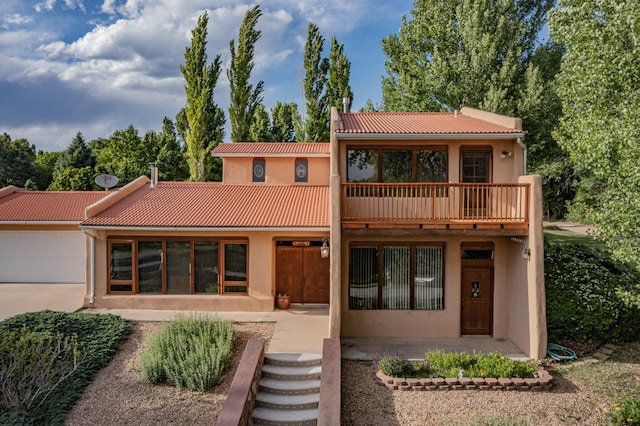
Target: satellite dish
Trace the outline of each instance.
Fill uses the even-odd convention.
[[[96,177],[95,180],[96,184],[104,188],[106,190],[105,191],[114,186],[118,183],[118,178],[114,176],[110,175],[103,174]]]

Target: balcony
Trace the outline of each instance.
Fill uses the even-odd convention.
[[[528,230],[529,219],[530,184],[466,183],[342,183],[341,188],[341,213],[343,229],[350,228],[392,228],[458,230],[472,229],[483,230],[510,230],[517,234],[517,230]]]

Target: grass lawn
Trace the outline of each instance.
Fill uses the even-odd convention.
[[[553,227],[545,227],[544,234],[545,239],[550,242],[556,244],[580,244],[592,248],[604,250],[608,250],[607,246],[602,242],[591,237],[575,233],[571,231],[560,229]]]

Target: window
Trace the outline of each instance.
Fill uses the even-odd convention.
[[[434,146],[430,147],[410,148],[403,149],[382,147],[375,149],[347,148],[347,181],[356,183],[375,182],[399,183],[404,182],[448,182],[448,176],[447,168],[448,156],[446,146]]]
[[[349,278],[349,309],[360,310],[382,309],[405,310],[444,310],[444,244],[400,243],[398,244],[355,244],[350,247]]]
[[[265,182],[265,160],[261,158],[258,158],[253,160],[253,168],[252,166],[253,174],[253,182]]]
[[[295,159],[295,182],[308,182],[308,163],[306,159]]]
[[[247,273],[248,259],[248,244],[246,240],[213,240],[157,239],[138,238],[127,241],[109,241],[109,266],[108,293],[169,294],[202,294],[247,293],[248,289]]]

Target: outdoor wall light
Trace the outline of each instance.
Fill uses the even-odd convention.
[[[322,245],[320,249],[321,257],[324,258],[328,258],[329,256],[329,252],[330,252],[328,244],[329,240],[327,237],[323,237],[322,240]]]
[[[504,158],[513,156],[512,155],[512,152],[508,151],[502,151],[500,155],[500,158],[504,159]]]
[[[522,258],[526,261],[530,260],[531,252],[530,248],[526,247],[522,249]]]

